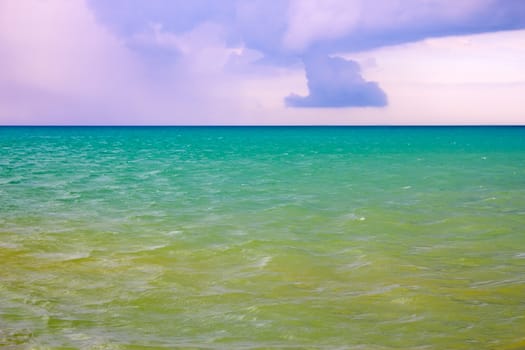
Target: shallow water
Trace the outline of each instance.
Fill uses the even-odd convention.
[[[218,349],[525,349],[525,128],[452,128],[0,128],[0,346],[13,349],[37,348],[137,349],[158,348]]]

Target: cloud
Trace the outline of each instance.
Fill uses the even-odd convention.
[[[310,96],[303,98],[293,95],[286,98],[286,105],[299,107],[316,106],[329,107],[384,106],[387,100],[377,84],[364,81],[354,63],[344,66],[329,59],[317,60],[315,68],[305,57],[334,55],[343,52],[355,52],[434,37],[521,28],[525,27],[525,2],[521,0],[362,0],[230,0],[218,1],[196,0],[191,2],[184,0],[163,0],[135,1],[130,5],[129,0],[88,0],[98,17],[104,23],[117,31],[128,45],[146,58],[156,57],[155,63],[160,64],[179,59],[182,50],[175,45],[166,45],[168,41],[161,38],[178,37],[193,30],[204,23],[213,23],[223,29],[225,47],[244,47],[262,53],[259,62],[293,68],[303,59],[310,91]],[[344,75],[337,75],[337,81],[327,82],[320,75],[343,71]],[[155,40],[143,40],[146,36]]]
[[[286,105],[290,107],[382,107],[387,105],[387,99],[385,94],[379,87],[377,83],[365,81],[361,75],[360,68],[356,61],[347,60],[337,57],[316,56],[305,59],[305,66],[308,83],[309,95],[304,97],[293,94],[289,96],[285,99]]]
[[[235,102],[240,93],[240,80],[236,75],[227,73],[223,69],[230,59],[232,50],[225,47],[224,31],[221,26],[208,22],[200,22],[187,32],[175,33],[160,26],[151,26],[124,39],[117,33],[100,24],[82,0],[55,0],[43,2],[39,0],[3,0],[0,4],[0,124],[179,124],[226,123],[242,114]],[[141,49],[131,48],[132,42]]]
[[[84,123],[145,124],[251,123],[254,115],[258,122],[293,115],[296,121],[314,117],[316,112],[303,108],[284,108],[283,101],[290,107],[326,107],[384,106],[388,101],[379,83],[391,97],[397,96],[395,89],[388,81],[381,58],[376,56],[377,67],[362,65],[363,73],[355,61],[366,62],[355,57],[364,51],[428,38],[525,28],[525,1],[519,0],[179,0],[23,0],[2,0],[0,6],[0,123],[15,123],[22,118],[63,123]],[[403,74],[396,71],[400,80],[407,78],[415,65],[406,65],[409,57],[398,63],[403,68],[411,68]],[[308,83],[309,95],[288,95],[305,87]],[[364,116],[382,110],[378,108],[358,111]],[[335,108],[331,115],[352,112]],[[421,62],[419,70],[428,70],[430,66]],[[490,69],[483,69],[485,77]]]
[[[518,0],[393,0],[290,0],[290,8],[287,30],[284,35],[284,48],[290,52],[301,53],[316,51],[333,52],[343,52],[360,51],[390,45],[417,41],[425,38],[478,33],[517,29],[525,27],[525,2]]]
[[[289,6],[289,13],[287,30],[284,34],[283,39],[284,49],[293,52],[301,53],[307,51],[313,43],[318,42],[329,41],[344,36],[345,34],[354,30],[358,27],[363,5],[360,1],[351,1],[329,0],[320,1],[316,0],[291,0]]]
[[[228,45],[243,45],[262,52],[271,59],[284,56],[295,57],[316,52],[332,54],[338,51],[355,51],[420,40],[424,38],[517,29],[525,27],[525,3],[521,0],[312,0],[224,0],[220,1],[202,0],[150,0],[146,1],[132,0],[86,0],[99,20],[125,39],[147,31],[153,25],[160,25],[166,32],[179,33],[189,32],[204,22],[212,22],[221,25],[228,34]]]
[[[167,32],[180,33],[190,31],[203,22],[230,23],[233,21],[235,14],[236,0],[230,0],[213,1],[207,0],[144,0],[85,0],[94,11],[97,18],[103,23],[123,37],[128,37],[144,31],[154,24],[160,24]]]

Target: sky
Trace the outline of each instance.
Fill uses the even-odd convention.
[[[433,125],[525,124],[525,0],[111,0],[0,0],[0,125]]]

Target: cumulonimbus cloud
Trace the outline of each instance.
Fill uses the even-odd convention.
[[[387,105],[387,99],[385,94],[379,87],[377,83],[365,81],[361,75],[360,68],[358,64],[354,61],[347,60],[337,57],[310,57],[305,60],[306,75],[308,82],[309,96],[299,96],[295,94],[286,97],[285,101],[287,106],[292,107],[351,107],[355,106],[364,107],[382,107]]]

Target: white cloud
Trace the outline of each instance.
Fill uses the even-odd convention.
[[[152,24],[151,29],[125,42],[98,22],[82,0],[55,0],[51,1],[29,0],[3,0],[0,4],[0,61],[2,72],[0,76],[0,124],[186,124],[250,122],[249,118],[260,110],[282,103],[283,87],[288,89],[291,84],[282,84],[296,71],[282,68],[255,69],[248,77],[244,74],[259,56],[256,51],[226,46],[224,29],[217,24],[204,22],[187,32],[179,34],[166,31],[159,25]],[[172,50],[177,56],[167,64],[157,64],[128,46],[137,43],[151,45],[157,50]]]

